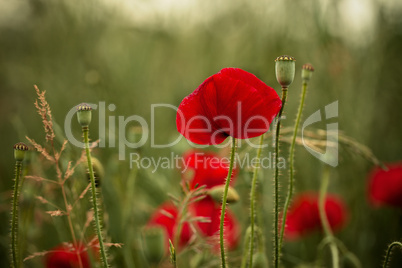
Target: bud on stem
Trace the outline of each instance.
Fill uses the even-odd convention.
[[[283,88],[288,88],[291,83],[293,82],[295,75],[295,58],[290,56],[284,55],[276,58],[275,62],[275,66],[276,76],[278,82],[281,86]]]

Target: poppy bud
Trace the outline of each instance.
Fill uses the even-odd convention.
[[[176,252],[174,247],[170,239],[169,240],[169,247],[170,259],[171,265],[172,263],[175,267],[176,265]]]
[[[301,77],[302,77],[303,82],[306,82],[310,80],[312,76],[312,74],[314,71],[314,69],[312,65],[310,64],[304,64],[302,67]]]
[[[223,194],[225,189],[225,185],[218,185],[208,190],[208,195],[209,195],[217,202],[221,203],[222,201]],[[239,199],[239,195],[237,192],[233,187],[229,186],[227,198],[227,203],[234,203],[238,201]]]
[[[252,267],[255,268],[265,268],[269,267],[268,263],[268,259],[267,258],[263,252],[257,252],[253,257],[253,262]]]
[[[166,243],[166,235],[164,229],[160,227],[147,227],[143,232],[143,248],[145,256],[149,262],[149,263],[153,263],[156,264],[160,262],[164,255],[166,251],[166,247],[165,249]]]
[[[278,82],[282,87],[283,88],[288,88],[289,85],[293,82],[295,75],[295,58],[291,57],[292,56],[282,55],[284,56],[277,57],[275,61],[276,62],[275,66],[276,76]]]
[[[92,111],[91,113],[92,108],[87,104],[85,103],[83,103],[77,106],[77,116],[79,124],[83,127],[88,127],[89,123],[90,124],[92,116]]]
[[[13,148],[14,148],[14,156],[15,160],[20,162],[24,160],[25,155],[25,151],[29,150],[28,149],[28,146],[25,144],[21,142],[20,142],[16,144],[15,144]]]

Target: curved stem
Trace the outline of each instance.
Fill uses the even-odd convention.
[[[388,246],[388,248],[386,253],[386,257],[383,265],[383,268],[386,268],[390,257],[391,252],[393,248],[393,247],[398,246],[402,249],[402,243],[397,241],[396,241],[392,243]]]
[[[236,139],[232,137],[232,145],[230,163],[228,174],[225,185],[225,190],[223,196],[222,203],[222,207],[220,223],[220,244],[221,258],[222,268],[226,268],[226,261],[224,243],[224,220],[226,209],[227,198],[229,186],[232,174],[233,167],[235,154],[236,146]]]
[[[93,169],[90,150],[89,149],[89,139],[88,137],[89,131],[88,127],[82,127],[84,139],[86,153],[89,172],[91,184],[92,200],[94,212],[96,230],[99,242],[101,256],[103,267],[107,268],[108,267],[109,267],[107,260],[106,252],[105,249],[101,230],[101,226],[99,218],[99,211],[97,201],[96,189]]]
[[[264,135],[264,134],[260,136],[260,140],[259,145],[257,152],[257,162],[254,168],[254,170],[250,195],[250,225],[251,229],[250,238],[249,262],[249,267],[252,267],[253,258],[254,242],[254,237],[255,215],[255,208],[256,184],[258,176],[258,171],[260,167],[260,160]]]
[[[282,106],[278,114],[277,121],[275,137],[275,158],[274,163],[275,167],[274,184],[274,199],[275,204],[274,213],[274,251],[275,249],[274,256],[274,260],[275,268],[279,268],[280,258],[280,252],[278,235],[279,219],[279,180],[278,182],[279,174],[278,166],[279,152],[279,142],[281,117],[283,112],[287,97],[287,88],[282,88]]]
[[[323,229],[326,236],[329,240],[330,242],[329,246],[331,251],[332,257],[333,268],[339,268],[339,256],[338,249],[336,244],[333,240],[333,233],[332,231],[326,215],[325,206],[326,196],[327,190],[329,183],[329,179],[330,175],[329,170],[329,166],[325,165],[324,166],[323,175],[322,177],[319,196],[319,213]]]
[[[12,210],[11,230],[12,262],[11,267],[15,268],[19,267],[18,252],[18,211],[19,189],[19,183],[21,171],[22,163],[21,161],[16,161],[15,168],[15,180],[13,197]]]
[[[295,146],[298,129],[300,123],[303,107],[304,105],[305,95],[307,87],[307,83],[303,81],[301,99],[294,128],[294,130],[291,144],[290,148],[289,163],[289,183],[288,194],[286,199],[283,213],[281,231],[280,236],[279,247],[281,250],[282,246],[284,233],[287,213],[293,193],[294,175],[294,158]]]
[[[353,266],[357,268],[361,268],[362,267],[360,261],[356,256],[356,255],[349,251],[345,245],[340,240],[335,237],[325,237],[320,243],[318,246],[317,251],[318,249],[318,255],[321,255],[321,253],[325,247],[325,246],[331,244],[329,243],[334,242],[339,249],[342,255],[343,253],[345,260],[348,260]]]
[[[246,268],[247,262],[247,255],[249,251],[250,239],[251,227],[249,227],[246,232],[244,240],[244,243],[243,254],[240,268]]]

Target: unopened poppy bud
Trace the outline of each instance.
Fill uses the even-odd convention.
[[[222,198],[224,193],[225,187],[224,185],[219,185],[210,189],[207,193],[217,202],[222,203]],[[235,189],[233,187],[229,186],[227,198],[227,203],[234,203],[238,201],[239,199],[239,195]]]
[[[253,257],[253,263],[252,267],[255,268],[265,268],[269,267],[268,263],[268,259],[267,258],[263,252],[257,252]]]
[[[166,251],[166,235],[164,230],[160,227],[147,227],[143,232],[143,248],[145,256],[150,263],[156,264],[160,262],[164,255]]]
[[[301,77],[302,77],[303,82],[306,82],[310,80],[314,71],[314,69],[312,65],[310,64],[304,64],[302,67]]]
[[[278,82],[282,87],[283,88],[288,88],[291,83],[293,82],[295,75],[295,58],[290,56],[284,55],[283,56],[277,57],[275,61],[275,65],[276,77]]]
[[[20,142],[16,144],[15,144],[13,148],[14,148],[14,156],[15,160],[20,162],[24,160],[25,155],[25,151],[29,150],[28,149],[28,146],[25,144],[21,142]]]
[[[104,176],[105,172],[103,166],[99,160],[97,158],[93,157],[92,158],[92,165],[94,173],[95,185],[97,187],[99,187]],[[87,170],[88,170],[88,162],[86,161],[85,160],[84,164]],[[90,177],[88,172],[87,175],[88,181],[90,181]]]
[[[175,248],[172,243],[170,239],[169,240],[169,247],[170,259],[171,265],[172,263],[175,267],[176,265],[176,252]]]
[[[79,124],[83,127],[88,127],[91,121],[92,117],[92,111],[91,113],[92,108],[87,104],[86,103],[82,103],[77,106],[77,116]]]

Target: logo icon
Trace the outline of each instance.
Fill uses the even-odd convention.
[[[307,118],[302,127],[302,141],[305,148],[314,156],[320,160],[331,166],[336,167],[338,164],[338,123],[330,123],[326,125],[326,151],[323,153],[316,150],[308,146],[304,137],[304,129],[308,126],[323,120],[321,114],[321,110],[318,110]],[[325,106],[325,120],[333,118],[338,117],[338,100]]]

